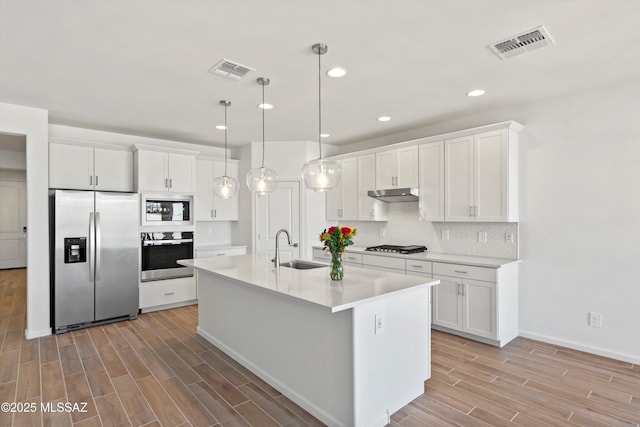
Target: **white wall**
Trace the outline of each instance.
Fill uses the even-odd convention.
[[[49,256],[48,237],[48,116],[47,110],[0,103],[0,132],[26,136],[27,192],[28,215],[27,213],[28,234],[27,313],[25,334],[27,338],[34,338],[51,334],[50,322],[49,293]]]
[[[348,146],[340,151],[346,152],[512,119],[526,126],[520,134],[520,256],[523,260],[520,277],[520,325],[522,335],[640,364],[640,319],[637,314],[640,301],[640,288],[637,284],[637,267],[640,254],[640,199],[638,188],[640,181],[640,146],[639,142],[640,78],[585,92],[492,111],[426,128]],[[588,327],[586,314],[591,311],[603,314],[603,328]]]
[[[59,125],[53,124],[49,126],[49,137],[54,138],[58,138],[81,142],[113,144],[127,146],[131,146],[137,144],[150,145],[159,147],[174,148],[198,152],[202,155],[224,158],[225,152],[223,148],[210,146],[186,143],[176,141],[153,138],[110,132],[101,131],[90,129]]]
[[[22,152],[10,151],[0,149],[0,169],[5,169],[26,170],[26,152]]]

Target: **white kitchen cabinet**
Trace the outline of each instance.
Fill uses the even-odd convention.
[[[193,193],[195,189],[195,154],[171,152],[143,149],[137,148],[135,156],[137,192],[164,192]]]
[[[195,188],[195,221],[235,221],[239,219],[238,208],[238,197],[234,197],[227,199],[220,198],[213,194],[213,180],[216,178],[225,174],[225,167],[224,160],[198,159],[195,164],[196,173]],[[238,180],[238,162],[234,161],[227,161],[227,175]]]
[[[466,136],[445,141],[445,221],[454,221],[513,222],[518,220],[518,171],[517,138],[515,131],[507,129],[493,131]]]
[[[361,221],[387,221],[388,204],[368,196],[368,191],[376,189],[376,158],[375,154],[362,155],[357,157],[357,219]]]
[[[49,146],[49,188],[87,190],[112,191],[130,192],[134,191],[133,169],[133,152],[127,147],[115,147],[80,145],[55,142],[51,142]]]
[[[439,141],[431,143],[419,145],[419,219],[425,221],[445,221],[445,158],[444,141]]]
[[[517,263],[506,264],[498,269],[433,262],[433,279],[440,279],[440,284],[432,287],[432,326],[437,329],[502,347],[518,335],[518,282]]]
[[[147,312],[193,304],[197,302],[197,292],[196,277],[192,277],[144,282],[139,284],[139,301],[141,312]]]
[[[410,146],[376,153],[376,189],[381,189],[414,187],[418,187],[418,149],[417,145]]]
[[[335,187],[327,192],[326,201],[326,219],[339,221],[344,220],[357,220],[358,212],[358,181],[357,158],[354,157],[337,160],[341,168],[341,178],[339,184]]]

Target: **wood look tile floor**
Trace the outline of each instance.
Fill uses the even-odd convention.
[[[141,315],[137,320],[102,326],[31,340],[24,340],[25,318],[26,270],[0,270],[0,402],[43,403],[86,402],[85,412],[0,412],[0,426],[253,426],[317,426],[323,424],[196,334],[197,305]],[[435,331],[432,338],[432,378],[425,382],[425,393],[391,416],[392,426],[500,426],[513,425],[536,426],[638,426],[640,422],[640,366],[521,338],[500,349]]]

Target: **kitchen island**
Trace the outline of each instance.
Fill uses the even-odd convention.
[[[430,377],[430,287],[440,282],[432,279],[370,270],[345,268],[345,278],[340,282],[330,281],[328,266],[304,271],[282,266],[277,270],[266,256],[242,255],[179,261],[184,265],[195,267],[198,275],[198,333],[329,426],[382,426],[388,423],[390,415],[423,393],[424,381]]]

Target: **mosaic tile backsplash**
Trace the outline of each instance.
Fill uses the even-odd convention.
[[[398,245],[422,244],[426,246],[429,251],[463,255],[494,257],[514,259],[518,258],[518,223],[491,223],[423,222],[418,220],[418,202],[408,202],[406,203],[389,203],[388,222],[374,222],[352,221],[345,221],[343,225],[350,225],[356,227],[358,233],[355,239],[355,244],[359,246],[370,246],[383,244]],[[487,232],[487,242],[478,242],[478,232]],[[514,237],[513,243],[507,242],[505,238],[506,233],[512,233]],[[443,240],[441,234],[445,230],[449,230],[449,240]],[[384,236],[380,235],[382,228]]]

